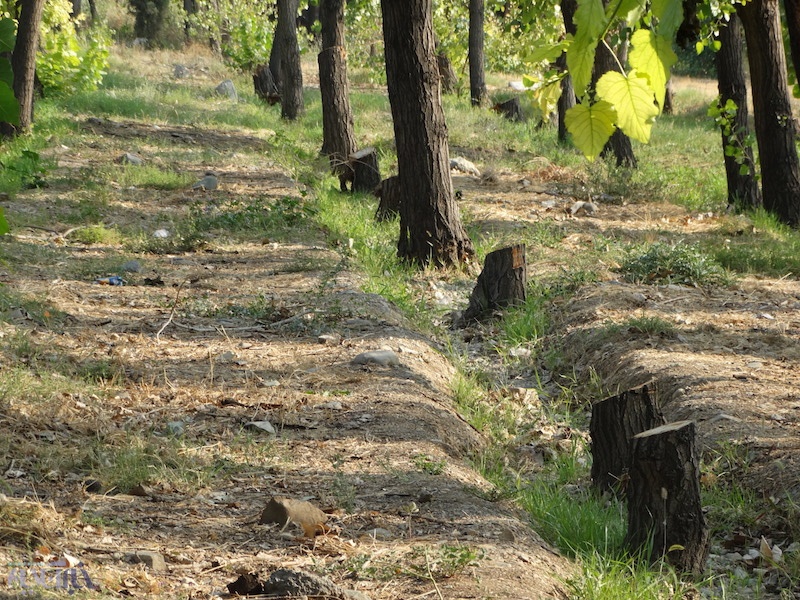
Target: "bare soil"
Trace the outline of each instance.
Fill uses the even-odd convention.
[[[47,402],[16,401],[0,404],[0,427],[3,437],[0,564],[18,561],[31,543],[79,558],[103,590],[136,597],[215,597],[240,573],[295,568],[324,573],[337,583],[377,599],[442,598],[567,598],[565,583],[576,567],[542,542],[517,509],[493,497],[493,488],[470,466],[469,457],[487,441],[457,414],[448,389],[454,371],[438,346],[381,297],[360,292],[358,276],[341,268],[341,255],[322,239],[302,242],[211,243],[194,253],[137,256],[143,270],[126,275],[127,286],[99,286],[94,279],[122,263],[118,248],[85,247],[43,230],[22,228],[0,241],[16,259],[1,266],[0,280],[9,289],[39,299],[66,315],[55,327],[14,308],[0,326],[2,368],[23,367],[35,360],[9,351],[24,333],[40,358],[65,357],[74,364],[110,364],[122,370],[104,396],[67,389]],[[766,498],[798,497],[798,476],[800,284],[794,279],[743,278],[733,287],[710,291],[678,286],[636,286],[610,278],[582,289],[559,313],[577,379],[588,380],[593,369],[608,389],[624,389],[654,379],[667,418],[697,420],[703,448],[711,452],[723,441],[747,450],[749,468],[740,474]],[[491,185],[457,174],[454,185],[464,191],[464,208],[488,229],[509,228],[557,216],[571,232],[561,243],[578,253],[599,232],[623,228],[657,236],[659,232],[695,233],[717,226],[716,216],[690,215],[672,205],[601,204],[595,216],[574,218],[564,212],[575,198],[558,183],[562,174],[542,160],[539,170],[501,173]],[[138,435],[176,436],[186,459],[197,468],[196,483],[153,481],[122,494],[104,486],[87,492],[85,474],[64,449],[96,448],[101,464],[105,442],[134,446]],[[88,122],[86,145],[56,151],[62,181],[115,159],[122,139],[148,140],[153,134],[176,143],[224,150],[261,143],[258,138],[192,128],[155,129],[148,123]],[[157,229],[167,216],[184,214],[197,193],[132,189],[113,194],[111,223]],[[221,189],[203,193],[211,201],[241,194],[299,198],[301,187],[273,164],[243,172],[233,158],[218,168]],[[309,499],[330,514],[331,532],[311,540],[300,538],[298,529],[257,524],[259,514],[272,495]],[[2,204],[7,214],[50,215],[48,227],[63,233],[70,225],[58,221],[73,190],[66,186],[26,192]],[[656,315],[676,325],[678,334],[664,338],[635,333],[609,338],[604,327],[633,315]],[[397,366],[352,364],[359,352],[391,348],[401,360]],[[467,548],[477,556],[455,574],[446,571],[445,550]],[[166,571],[158,572],[131,561],[131,553],[154,550],[166,559]],[[232,310],[258,300],[272,310],[260,319]],[[267,420],[276,434],[246,428],[248,423]],[[68,455],[40,461],[48,445]],[[211,165],[175,164],[200,175]],[[558,268],[543,257],[531,269]],[[145,279],[163,281],[164,287],[145,286]]]

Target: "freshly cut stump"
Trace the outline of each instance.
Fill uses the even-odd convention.
[[[374,191],[381,182],[381,178],[378,159],[377,149],[369,147],[356,152],[350,155],[348,163],[353,173],[352,191],[370,193]]]
[[[652,382],[599,401],[593,405],[590,426],[592,462],[591,475],[594,486],[602,492],[610,491],[620,495],[624,495],[628,477],[630,459],[631,441],[634,435],[664,424],[665,420],[658,407],[653,392]]]
[[[518,244],[491,252],[486,256],[483,269],[477,280],[476,285],[472,292],[469,303],[458,324],[465,325],[470,322],[488,317],[493,311],[518,304],[524,304],[526,297],[527,275],[525,248],[525,244]]]
[[[679,571],[696,574],[703,572],[709,549],[709,531],[701,506],[699,461],[696,446],[696,428],[693,421],[681,421],[664,425],[638,434],[633,437],[631,451],[630,480],[628,486],[628,529],[625,543],[634,553],[651,546],[650,559],[654,562],[663,557]]]

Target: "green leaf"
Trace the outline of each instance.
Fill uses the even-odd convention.
[[[616,114],[612,106],[607,102],[601,100],[593,104],[583,103],[577,104],[566,112],[565,121],[568,131],[572,134],[574,143],[590,161],[594,160],[600,153],[615,129],[614,123]]]
[[[666,84],[670,76],[670,68],[677,61],[677,57],[672,49],[671,40],[646,29],[639,29],[631,37],[632,48],[629,54],[629,60],[631,65],[640,75],[645,77],[654,91],[658,105],[663,107],[666,90]]]
[[[13,89],[13,73],[10,61],[6,59],[0,58],[0,82],[4,83]]]
[[[653,0],[651,9],[654,15],[658,20],[658,33],[671,40],[683,21],[683,13],[682,0]]]
[[[2,207],[0,207],[0,235],[4,235],[10,231],[10,228],[6,219],[5,218]]]
[[[567,63],[568,71],[571,75],[576,96],[581,97],[583,96],[591,80],[594,63],[595,52],[598,42],[598,38],[590,38],[579,31],[577,36],[570,45],[567,51]]]
[[[606,9],[606,17],[609,21],[614,15],[618,18],[622,18],[629,23],[637,23],[646,9],[646,0],[616,0],[611,2]]]
[[[11,52],[13,51],[16,39],[16,24],[14,20],[9,18],[0,19],[0,52]]]
[[[644,143],[649,141],[653,121],[660,111],[654,101],[654,92],[648,85],[647,80],[634,72],[628,76],[615,72],[607,72],[599,80],[596,87],[598,96],[612,105],[617,113],[617,125],[628,136]]]
[[[526,60],[531,63],[537,63],[545,61],[549,62],[553,62],[566,50],[570,43],[571,39],[566,39],[557,43],[530,49],[526,56]]]
[[[6,122],[16,126],[19,122],[19,104],[10,86],[5,83],[0,81],[0,122]]]
[[[605,10],[602,0],[578,0],[578,6],[573,20],[577,29],[577,33],[576,37],[586,36],[590,39],[594,38],[596,45],[596,40],[604,35],[608,26],[609,21],[605,14]]]

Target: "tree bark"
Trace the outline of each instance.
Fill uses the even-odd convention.
[[[632,439],[630,480],[628,487],[628,528],[625,542],[634,553],[650,546],[650,558],[654,563],[663,557],[679,571],[698,574],[703,572],[709,549],[709,532],[703,512],[700,495],[699,468],[695,424],[691,421],[683,421],[661,426],[635,435]]]
[[[375,148],[370,147],[361,150],[350,155],[348,163],[349,167],[353,174],[352,179],[352,191],[372,193],[381,183],[381,178],[378,158],[378,154]]]
[[[456,88],[458,84],[458,79],[449,58],[443,51],[439,51],[436,58],[440,80],[441,90],[445,94],[452,93]]]
[[[268,64],[271,74],[279,95],[282,89],[282,58],[283,54],[279,26],[277,22],[273,36],[273,40]]]
[[[562,143],[566,142],[568,138],[568,131],[566,126],[565,117],[567,111],[576,105],[575,93],[571,77],[567,71],[566,53],[562,52],[556,62],[557,67],[564,75],[561,81],[561,95],[558,102],[558,140]],[[577,0],[562,0],[560,5],[565,27],[565,32],[574,36],[577,30],[573,20],[577,7]]]
[[[13,76],[13,88],[14,94],[19,104],[19,121],[16,127],[16,133],[26,132],[32,125],[33,117],[35,78],[35,63],[39,42],[39,33],[44,4],[44,0],[31,0],[22,3],[18,21],[18,28],[16,40],[11,59],[11,64]]]
[[[381,0],[388,90],[392,113],[398,161],[398,180],[401,194],[398,257],[423,265],[431,264],[437,267],[465,262],[474,254],[473,246],[461,222],[459,210],[453,196],[446,123],[442,107],[431,12],[431,0]]]
[[[349,98],[349,84],[347,76],[347,70],[344,29],[344,0],[321,0],[320,12],[322,31],[322,49],[318,56],[318,60],[323,121],[323,142],[321,153],[329,157],[332,173],[344,175],[349,168],[347,164],[349,157],[357,150],[354,132],[354,121]]]
[[[800,66],[800,0],[784,0],[784,10],[786,18],[786,25],[789,36],[789,42],[790,54],[796,77]]]
[[[494,311],[525,302],[527,285],[527,272],[525,250],[525,245],[519,244],[491,252],[486,256],[483,269],[479,276],[470,298],[468,306],[457,325],[461,326],[472,321],[479,320],[491,315]]]
[[[610,491],[623,496],[625,492],[629,474],[631,441],[634,435],[665,423],[664,417],[659,410],[651,392],[652,384],[646,384],[605,399],[593,404],[590,425],[592,462],[591,475],[593,485],[601,491]]]
[[[744,5],[736,5],[736,11],[743,25],[747,44],[753,99],[756,136],[758,145],[764,207],[788,225],[795,226],[800,225],[800,168],[795,144],[796,128],[791,109],[786,73],[786,64],[781,31],[778,0],[753,0]]]
[[[296,19],[299,0],[278,0],[278,17],[276,29],[278,33],[275,37],[280,39],[281,59],[281,115],[284,120],[296,120],[304,111],[303,84],[297,33]]]
[[[485,79],[484,34],[485,0],[469,0],[469,24],[468,55],[470,79],[470,94],[472,106],[482,106],[487,103],[488,97]]]
[[[389,220],[398,216],[400,211],[400,190],[397,176],[392,176],[382,181],[376,193],[379,199],[379,205],[377,209],[375,217],[376,221],[381,222]]]
[[[762,199],[756,176],[756,166],[752,146],[746,141],[750,134],[748,119],[749,114],[746,81],[743,59],[743,36],[740,22],[736,14],[732,14],[727,24],[721,24],[719,31],[720,49],[715,55],[721,106],[732,100],[738,108],[728,131],[722,130],[722,142],[727,184],[728,206],[740,209],[758,207],[762,205]],[[725,149],[730,146],[742,149],[744,162],[740,164],[734,156],[729,156]],[[744,165],[747,169],[747,173],[741,172]]]
[[[254,92],[261,100],[266,102],[271,105],[277,104],[282,100],[276,83],[273,78],[272,73],[268,65],[260,65],[254,71],[253,76]]]

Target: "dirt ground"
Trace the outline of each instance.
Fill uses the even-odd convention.
[[[2,515],[8,524],[27,515],[36,527],[0,543],[0,565],[20,560],[20,548],[33,536],[57,555],[77,556],[103,590],[133,597],[216,597],[241,573],[287,568],[321,571],[337,583],[377,599],[446,598],[563,598],[574,566],[542,542],[516,509],[493,498],[491,486],[469,466],[468,455],[487,441],[455,413],[448,388],[453,371],[436,343],[419,335],[403,315],[379,296],[359,292],[358,276],[340,268],[341,255],[322,241],[214,244],[194,253],[138,256],[142,270],[126,274],[127,286],[97,285],[85,266],[107,260],[107,248],[71,243],[56,233],[22,227],[0,241],[18,260],[1,265],[0,281],[14,291],[43,300],[67,316],[59,328],[48,328],[23,311],[11,308],[0,326],[0,340],[15,340],[23,332],[39,353],[68,356],[76,362],[119,365],[123,375],[115,393],[104,397],[66,390],[54,403],[5,403],[0,411],[0,429],[7,438],[0,482]],[[562,331],[583,351],[572,358],[577,379],[598,373],[606,389],[623,389],[654,380],[667,418],[696,420],[705,451],[725,442],[746,450],[749,468],[740,474],[765,497],[780,503],[799,494],[798,475],[800,284],[790,279],[743,278],[732,288],[711,291],[679,286],[637,286],[610,279],[583,288],[563,311]],[[602,203],[594,216],[570,217],[563,212],[575,199],[557,185],[557,172],[499,173],[491,187],[456,173],[455,186],[464,191],[464,207],[487,226],[509,227],[559,216],[570,232],[563,242],[579,251],[596,233],[617,228],[687,232],[716,227],[716,216],[689,215],[674,206]],[[196,486],[144,485],[126,494],[86,489],[84,474],[53,458],[46,473],[24,452],[29,445],[79,446],[129,438],[138,431],[182,437],[185,456],[201,470],[236,463],[235,475],[211,478]],[[109,161],[118,139],[153,134],[150,124],[86,123],[93,144],[58,151],[59,173],[80,177],[81,169]],[[166,192],[140,189],[114,195],[114,222],[121,225],[143,220],[154,230],[165,215],[180,214],[196,196],[190,191]],[[331,534],[301,540],[297,529],[258,524],[259,513],[272,495],[310,500],[330,514]],[[222,187],[206,194],[221,200],[243,192],[277,198],[298,197],[301,187],[272,164],[244,172],[231,163],[220,168]],[[675,325],[678,333],[665,339],[631,332],[622,339],[602,335],[604,326],[635,315],[657,315]],[[59,201],[69,188],[30,191],[2,203],[7,214],[49,210],[58,232]],[[174,143],[221,148],[261,141],[183,127],[157,132]],[[354,364],[359,353],[391,348],[399,365]],[[453,577],[447,571],[446,551],[466,548],[476,556]],[[166,560],[165,570],[149,569],[131,559],[139,551],[156,551]],[[257,319],[228,310],[258,301],[271,308],[270,318]],[[232,455],[226,442],[252,436],[248,453]],[[260,431],[252,422],[270,421],[275,433]],[[2,368],[10,369],[19,359],[3,353]]]

